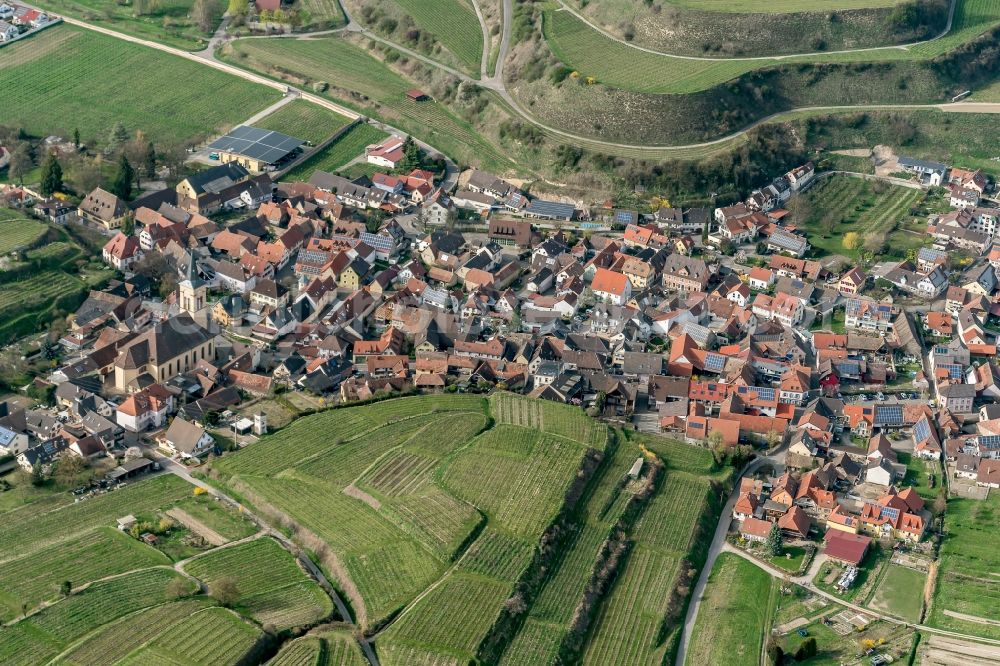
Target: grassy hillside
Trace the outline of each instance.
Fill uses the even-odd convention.
[[[676,0],[651,6],[622,0],[575,1],[568,3],[591,21],[622,40],[665,53],[701,56],[757,56],[876,47],[925,39],[939,33],[946,25],[947,5],[944,1],[931,4],[936,11],[927,13],[915,21],[893,21],[893,12],[898,2],[880,0],[817,4],[796,1],[769,3]],[[771,39],[759,39],[759,35],[766,31]]]

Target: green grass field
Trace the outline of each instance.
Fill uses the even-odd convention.
[[[0,101],[5,123],[20,126],[33,135],[59,134],[69,138],[77,127],[84,141],[94,139],[103,144],[115,122],[121,121],[130,133],[140,130],[156,142],[182,143],[209,136],[229,128],[280,98],[279,92],[177,57],[71,26],[56,26],[5,49],[0,65]]]
[[[458,58],[469,73],[477,77],[479,73],[483,47],[483,37],[481,27],[474,11],[470,4],[463,0],[393,0],[411,16],[418,27],[432,34],[438,42]]]
[[[890,563],[887,567],[868,605],[872,608],[901,618],[914,623],[919,622],[923,601],[923,595],[926,578],[925,573]]]
[[[951,616],[946,611],[968,615],[977,618],[996,619],[996,609],[1000,603],[1000,583],[994,575],[1000,568],[1000,543],[992,527],[1000,517],[1000,497],[991,491],[989,499],[984,500],[949,498],[945,519],[946,534],[940,549],[940,564],[931,611],[926,621],[929,625],[973,635],[1000,638],[1000,626]]]
[[[687,59],[640,50],[610,39],[566,11],[549,11],[545,13],[544,34],[554,54],[564,63],[583,77],[592,76],[605,85],[632,91],[654,93],[691,93],[710,88],[754,70],[782,64],[840,62],[876,62],[910,60],[928,60],[978,36],[1000,21],[1000,0],[958,0],[952,30],[948,35],[940,39],[906,48],[889,47],[873,50],[766,59]]]
[[[37,220],[23,216],[16,211],[0,209],[0,255],[4,255],[34,243],[47,231],[47,226]]]
[[[804,194],[808,202],[808,216],[803,220],[795,219],[791,222],[804,232],[818,255],[839,254],[857,259],[863,246],[851,249],[842,246],[845,233],[857,232],[863,241],[870,236],[882,238],[893,256],[904,256],[908,248],[921,246],[927,243],[927,236],[895,228],[913,217],[909,209],[920,200],[921,192],[918,190],[835,174],[819,181]]]
[[[503,173],[515,166],[499,147],[491,143],[444,105],[435,101],[415,102],[406,98],[406,91],[419,85],[404,78],[357,46],[339,36],[305,41],[284,39],[274,40],[237,40],[222,54],[226,60],[277,79],[310,83],[325,80],[331,84],[326,95],[415,136],[460,162]]]
[[[257,525],[248,518],[208,495],[190,496],[178,502],[176,506],[226,539],[232,541],[251,536],[258,531]]]
[[[329,137],[340,128],[350,123],[350,119],[318,105],[301,99],[295,99],[254,124],[256,127],[281,132],[315,145],[320,143]]]
[[[737,555],[723,552],[717,559],[709,578],[693,632],[686,664],[711,664],[739,666],[758,662],[765,637],[770,627],[777,590],[777,583],[768,573]]]
[[[385,132],[369,124],[358,124],[351,128],[329,146],[311,156],[291,170],[284,176],[284,180],[307,181],[316,170],[334,173],[340,171],[353,159],[364,153],[365,148],[369,145],[377,143],[388,136]]]
[[[118,3],[111,0],[46,0],[40,6],[62,15],[94,23],[100,27],[187,50],[200,50],[206,46],[212,30],[205,32],[198,27],[192,17],[193,0],[159,0],[151,10],[141,16],[136,16],[133,4]],[[226,7],[223,3],[215,3],[213,26],[218,24]]]
[[[321,588],[300,569],[293,556],[272,539],[265,537],[234,546],[215,550],[188,562],[185,566],[186,571],[209,584],[210,594],[213,582],[226,577],[232,577],[240,594],[235,609],[265,625],[272,625],[278,630],[311,624],[326,618],[334,611],[332,601]]]

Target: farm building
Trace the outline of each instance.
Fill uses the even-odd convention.
[[[239,126],[210,144],[208,149],[216,154],[222,163],[234,162],[255,173],[277,170],[287,163],[299,153],[304,141],[276,131],[261,129],[250,126]]]

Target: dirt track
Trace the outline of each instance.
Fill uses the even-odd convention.
[[[180,508],[174,507],[165,513],[187,527],[200,536],[213,546],[218,546],[226,544],[229,540],[218,533]]]

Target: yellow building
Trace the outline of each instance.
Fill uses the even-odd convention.
[[[114,363],[115,387],[121,391],[134,391],[149,383],[161,383],[190,370],[201,360],[213,361],[214,357],[214,336],[195,322],[188,313],[183,313],[177,316],[158,323],[140,334],[120,349]]]

